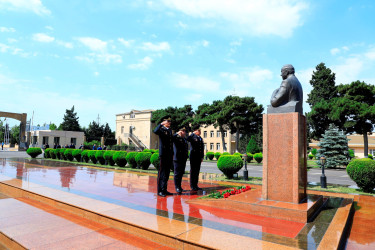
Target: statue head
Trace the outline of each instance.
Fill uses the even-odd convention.
[[[288,75],[296,73],[295,72],[295,71],[294,67],[290,64],[287,64],[283,66],[281,70],[281,75],[283,80],[285,80],[288,76]]]

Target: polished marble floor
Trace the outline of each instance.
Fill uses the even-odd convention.
[[[331,204],[324,209],[314,221],[306,224],[259,216],[217,208],[188,204],[188,200],[196,198],[215,190],[223,190],[229,187],[205,182],[199,185],[205,190],[197,192],[191,192],[187,181],[183,181],[182,187],[187,190],[181,195],[175,194],[164,198],[156,195],[156,177],[144,174],[139,174],[129,171],[108,170],[46,160],[8,159],[0,159],[0,182],[12,185],[17,185],[42,192],[46,192],[50,195],[63,198],[67,201],[76,203],[83,206],[94,207],[104,214],[121,216],[125,219],[132,220],[136,223],[153,224],[149,221],[150,215],[168,219],[170,223],[174,221],[187,223],[185,224],[192,228],[173,233],[179,234],[183,237],[189,237],[199,234],[197,241],[203,240],[203,235],[211,230],[260,240],[286,246],[313,249],[317,248],[335,213],[341,198],[332,199]],[[169,180],[168,191],[175,192],[173,180]],[[164,229],[158,219],[155,223],[155,229]],[[66,193],[72,194],[84,198],[68,197]],[[141,212],[143,216],[137,216],[135,211]],[[128,209],[128,215],[123,214],[124,209]]]

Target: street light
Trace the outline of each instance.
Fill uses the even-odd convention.
[[[246,181],[248,180],[248,176],[247,163],[247,158],[248,156],[246,152],[244,155],[243,154],[245,168],[243,176],[244,176],[244,180]]]
[[[320,179],[321,181],[321,188],[327,188],[327,186],[326,177],[324,172],[324,168],[326,161],[326,157],[323,155],[320,156],[320,161],[322,168],[322,175]]]

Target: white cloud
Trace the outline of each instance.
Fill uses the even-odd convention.
[[[375,48],[370,49],[367,53],[366,51],[365,55],[366,57],[371,60],[375,60]]]
[[[170,77],[172,83],[175,87],[179,88],[190,89],[195,90],[199,92],[202,91],[206,91],[219,90],[220,88],[220,83],[201,76],[191,76],[184,74],[173,73]]]
[[[69,42],[65,42],[60,40],[55,41],[57,42],[57,44],[66,48],[71,49],[73,48],[73,44]]]
[[[339,64],[332,66],[332,71],[336,73],[336,84],[347,84],[353,81],[359,80],[358,78],[363,69],[364,65],[364,61],[361,58],[357,57],[351,57],[345,59]]]
[[[144,42],[142,46],[140,47],[144,50],[151,51],[168,51],[170,50],[170,46],[168,42],[153,43],[149,42]]]
[[[31,54],[23,51],[22,49],[14,47],[15,46],[9,46],[5,44],[0,43],[0,52],[3,53],[8,53],[8,52],[14,55],[18,55],[22,57],[27,57]]]
[[[14,11],[27,12],[33,12],[38,15],[47,15],[51,14],[50,10],[49,10],[42,4],[41,0],[0,0],[0,10]]]
[[[13,28],[4,27],[0,27],[0,32],[14,32],[17,31]]]
[[[210,43],[209,41],[205,40],[202,41],[202,46],[204,47],[208,47]]]
[[[146,56],[145,58],[141,59],[139,63],[135,64],[132,64],[128,65],[129,70],[130,69],[141,70],[145,70],[149,68],[153,62],[153,59],[150,57]]]
[[[230,45],[233,46],[241,46],[242,45],[242,41],[243,39],[242,38],[231,42]]]
[[[134,44],[134,40],[126,40],[122,38],[118,38],[118,41],[126,47],[129,48],[132,44],[133,42]]]
[[[194,102],[199,100],[204,96],[201,94],[192,94],[185,96],[185,99],[188,101]]]
[[[52,42],[56,39],[55,38],[43,33],[37,33],[33,35],[33,40],[40,42],[44,42],[47,43]]]
[[[53,30],[55,29],[51,26],[45,26],[45,28],[52,31]]]
[[[122,63],[122,56],[117,54],[101,53],[89,53],[85,56],[76,56],[75,58],[80,61],[83,61],[89,63],[94,63],[96,62],[100,64],[108,64],[112,63],[117,64]]]
[[[2,53],[6,53],[10,48],[11,47],[5,44],[0,43],[0,52]]]
[[[236,30],[246,35],[250,34],[259,36],[264,35],[274,35],[284,37],[290,37],[295,29],[303,24],[303,12],[309,8],[307,1],[286,0],[282,1],[267,0],[261,1],[237,0],[204,0],[182,0],[178,1],[172,0],[162,0],[163,5],[193,17],[207,20],[227,24],[227,28],[231,28],[231,31]]]
[[[13,43],[18,42],[18,40],[13,38],[8,38],[7,41],[8,39],[8,43]]]
[[[94,76],[99,76],[99,72],[94,72]]]
[[[340,51],[340,49],[336,48],[334,48],[330,50],[330,53],[333,55],[335,55],[339,53]]]
[[[81,41],[80,42],[91,50],[96,51],[105,51],[107,48],[107,42],[101,40],[96,38],[90,37],[82,37],[77,39],[79,40],[77,41]]]
[[[182,28],[182,29],[186,29],[188,26],[188,25],[180,21],[178,22],[178,26]]]

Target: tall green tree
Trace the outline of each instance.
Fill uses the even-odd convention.
[[[328,129],[329,125],[333,122],[328,115],[332,106],[331,105],[332,100],[337,97],[338,93],[337,91],[337,87],[335,84],[335,73],[332,72],[331,69],[327,68],[324,63],[321,63],[316,66],[316,69],[313,73],[311,78],[310,83],[313,88],[311,92],[308,95],[307,103],[310,105],[311,111],[307,115],[307,119],[308,127],[310,130],[308,134],[311,137],[308,139],[313,139],[318,140],[324,132]]]
[[[85,132],[85,136],[89,138],[94,138],[98,139],[98,138],[103,136],[103,134],[104,126],[94,121],[92,123],[90,122],[87,129],[83,132]]]
[[[53,123],[50,123],[49,125],[49,129],[52,130],[57,130],[57,125]]]
[[[180,108],[176,107],[172,107],[170,106],[164,109],[160,109],[152,112],[152,115],[151,122],[156,124],[157,125],[161,123],[163,118],[163,117],[168,115],[170,116],[172,121],[171,126],[172,131],[176,131],[182,126],[187,127],[185,128],[189,131],[190,130],[190,126],[193,121],[194,112],[191,106],[192,105],[186,105]]]
[[[330,114],[330,118],[335,121],[337,121],[342,124],[346,133],[355,133],[363,135],[364,145],[364,156],[368,157],[368,135],[371,134],[374,129],[375,119],[375,86],[361,81],[356,81],[346,85],[340,84],[338,87],[338,95],[339,97],[334,100]]]
[[[71,109],[67,109],[63,119],[63,121],[60,125],[62,130],[67,131],[80,131],[79,121],[79,117],[77,117],[77,113],[74,112],[74,105]]]
[[[248,152],[252,154],[254,154],[260,152],[260,150],[257,143],[256,138],[253,134],[250,139],[246,148],[246,152]]]
[[[18,125],[13,126],[10,130],[10,137],[9,135],[10,142],[11,144],[15,144],[15,143],[19,144],[20,140],[20,126]]]

